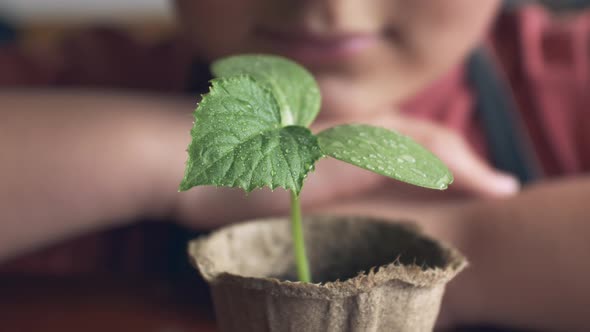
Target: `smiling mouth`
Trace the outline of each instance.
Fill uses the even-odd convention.
[[[256,35],[264,40],[270,46],[272,51],[284,56],[291,58],[301,63],[310,65],[324,63],[335,62],[350,59],[375,46],[379,41],[381,37],[379,33],[334,33],[318,34],[302,29],[297,29],[282,31],[261,28],[256,30]]]

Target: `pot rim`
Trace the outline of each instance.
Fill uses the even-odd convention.
[[[258,277],[246,276],[220,271],[214,268],[215,263],[200,253],[209,240],[221,234],[228,229],[233,229],[256,223],[264,224],[279,221],[288,222],[289,218],[266,218],[252,220],[224,227],[205,236],[200,237],[189,242],[188,251],[191,262],[209,284],[214,285],[220,283],[238,285],[243,288],[269,291],[271,293],[295,297],[332,299],[336,297],[347,297],[367,292],[376,287],[394,283],[402,286],[420,288],[430,288],[446,284],[468,265],[466,258],[456,249],[423,233],[417,225],[405,222],[396,222],[382,218],[363,216],[311,215],[303,219],[329,219],[334,220],[363,219],[363,222],[384,223],[397,227],[401,227],[425,240],[432,241],[445,261],[445,265],[441,267],[429,267],[425,269],[417,264],[403,264],[397,259],[390,263],[374,267],[367,271],[362,271],[356,276],[348,279],[319,283],[307,283],[296,281],[281,280],[273,277]]]

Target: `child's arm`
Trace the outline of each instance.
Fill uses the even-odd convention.
[[[590,252],[590,215],[588,207],[590,192],[590,175],[582,175],[572,178],[545,182],[528,188],[516,197],[502,201],[483,201],[472,204],[472,213],[466,226],[465,248],[472,261],[472,268],[465,276],[464,280],[473,280],[463,291],[458,280],[455,291],[464,296],[472,296],[471,304],[476,310],[473,319],[497,322],[540,329],[576,331],[587,330],[590,326],[587,315],[590,304],[590,261],[588,256]],[[474,294],[468,293],[470,287]]]
[[[6,90],[0,94],[0,149],[2,156],[0,166],[0,259],[81,233],[111,227],[141,217],[177,220],[196,228],[214,227],[227,222],[247,219],[255,216],[284,214],[288,209],[288,196],[280,191],[270,194],[268,190],[256,191],[246,197],[242,191],[223,188],[196,188],[188,192],[178,193],[177,189],[183,173],[195,100],[191,100],[69,90],[60,92]],[[348,197],[360,195],[381,185],[385,178],[338,161],[324,159],[308,180],[302,198],[305,206],[315,206]],[[488,174],[475,184],[480,188],[497,181],[491,170],[471,157],[474,165],[466,170],[451,166],[459,184],[473,178],[474,169]],[[429,129],[423,139],[439,146],[454,146],[447,151],[461,152],[469,158],[469,151],[448,133]],[[394,125],[420,132],[422,124],[411,125],[387,118],[387,122],[379,117],[366,121],[384,126]]]
[[[0,95],[0,221],[0,260],[79,234],[112,227],[140,218],[179,220],[196,228],[205,228],[262,215],[283,214],[287,211],[289,198],[278,191],[270,195],[268,191],[258,191],[246,197],[242,191],[208,187],[196,188],[188,192],[178,193],[178,187],[183,174],[193,117],[192,112],[196,104],[194,98],[187,99],[69,90],[56,91],[28,90],[4,90]],[[382,181],[381,177],[337,161],[331,161],[334,166],[325,168],[311,183],[304,200],[317,204],[341,197],[364,192]]]
[[[582,175],[576,178],[548,181],[524,189],[518,195],[503,199],[447,199],[444,193],[419,190],[402,194],[393,187],[366,197],[342,201],[335,205],[317,210],[315,212],[366,214],[404,220],[416,220],[431,234],[456,245],[467,255],[471,265],[452,282],[448,290],[442,318],[445,322],[474,324],[488,322],[501,325],[560,331],[578,331],[587,330],[589,326],[587,314],[590,303],[590,265],[588,256],[590,252],[590,215],[588,208],[590,193],[590,175]]]
[[[181,141],[179,145],[188,143],[193,101],[186,102],[169,99],[119,95],[110,93],[77,92],[73,90],[58,92],[4,90],[0,96],[0,260],[31,249],[81,233],[113,226],[143,216],[158,215],[161,207],[158,195],[163,184],[159,172],[166,172],[168,163],[183,168],[182,153],[174,153],[167,144],[171,141]],[[164,160],[167,151],[172,160]]]

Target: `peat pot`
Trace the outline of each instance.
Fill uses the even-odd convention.
[[[252,221],[223,228],[205,237],[193,241],[188,245],[191,260],[211,287],[219,329],[224,332],[299,331],[356,331],[360,332],[379,331],[423,332],[432,330],[437,317],[446,283],[466,266],[466,260],[459,252],[424,235],[413,225],[372,218],[356,217],[308,217],[303,221],[308,255],[314,283],[297,283],[293,254],[289,219],[272,219]]]

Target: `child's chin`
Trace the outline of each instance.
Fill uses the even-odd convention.
[[[322,111],[319,116],[336,120],[347,121],[361,121],[363,116],[378,113],[383,110],[383,105],[388,103],[389,98],[383,98],[386,96],[376,96],[369,92],[370,90],[360,84],[350,81],[345,81],[331,80],[325,81],[319,80],[322,96]]]
[[[344,122],[353,121],[363,115],[367,115],[374,106],[370,105],[371,103],[363,100],[363,91],[358,89],[355,91],[354,87],[346,87],[330,85],[319,86],[322,91],[322,110],[319,115],[322,117]]]

